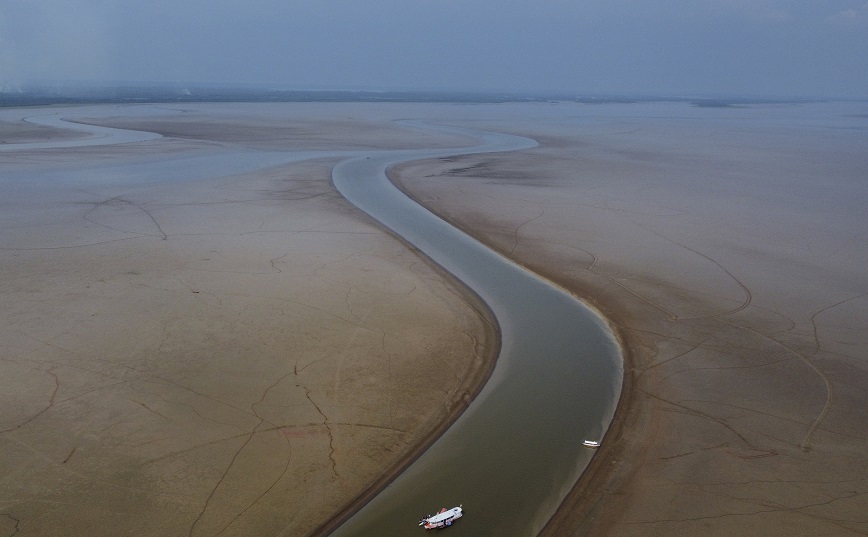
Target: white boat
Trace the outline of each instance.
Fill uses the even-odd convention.
[[[582,444],[586,447],[592,448],[596,448],[600,446],[600,442],[592,440],[584,440]]]
[[[421,519],[419,525],[424,527],[426,529],[433,529],[451,526],[454,521],[463,516],[463,512],[462,505],[450,509],[442,508],[440,512],[434,515],[430,515]]]

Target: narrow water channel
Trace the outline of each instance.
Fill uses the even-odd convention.
[[[521,137],[425,125],[429,129],[474,136],[482,142],[476,147],[447,150],[379,151],[351,152],[277,152],[234,151],[111,169],[113,177],[143,178],[157,175],[168,181],[216,176],[317,157],[351,156],[333,169],[333,183],[348,200],[409,241],[479,295],[492,309],[502,330],[502,347],[494,373],[477,398],[451,428],[395,481],[331,535],[335,537],[421,535],[425,530],[416,526],[419,518],[442,508],[462,504],[466,515],[449,529],[449,536],[536,536],[589,463],[593,452],[581,446],[583,439],[599,439],[607,429],[619,398],[623,369],[620,352],[605,322],[573,297],[465,235],[401,193],[385,176],[386,167],[399,162],[464,154],[526,149],[536,142]],[[157,138],[154,134],[70,124],[48,114],[32,121],[46,125],[90,131],[94,137],[60,142],[7,145],[6,150],[126,143]],[[63,178],[76,172],[63,170]]]
[[[347,199],[420,249],[476,293],[492,308],[502,330],[502,348],[494,373],[482,392],[455,424],[401,476],[333,533],[331,537],[421,535],[425,530],[416,526],[419,518],[442,508],[463,504],[465,515],[448,530],[450,536],[533,536],[539,532],[589,463],[594,452],[582,446],[583,439],[600,439],[610,423],[619,397],[623,371],[621,356],[611,332],[603,320],[569,294],[515,264],[462,233],[404,195],[387,180],[384,170],[397,162],[450,155],[524,149],[536,144],[526,138],[488,133],[475,133],[483,145],[468,149],[395,154],[357,158],[342,162],[333,169],[333,183]]]

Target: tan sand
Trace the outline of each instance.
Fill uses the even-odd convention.
[[[42,142],[68,140],[84,138],[89,135],[78,131],[59,129],[34,124],[21,121],[6,121],[0,120],[0,144]]]
[[[384,119],[418,117],[533,136],[542,146],[519,153],[445,159],[404,166],[394,174],[418,199],[501,251],[586,298],[610,319],[625,342],[629,373],[617,424],[546,535],[840,535],[868,533],[866,522],[866,305],[865,119],[830,106],[775,122],[777,111],[698,110],[666,105],[643,109],[610,106],[192,105],[179,116],[146,114],[98,123],[153,129],[178,138],[125,146],[1,155],[6,170],[40,170],[239,147],[271,149],[457,146],[467,141],[399,129]],[[3,296],[0,429],[0,535],[214,535],[306,535],[421,446],[484,376],[493,333],[459,291],[434,269],[338,198],[328,183],[329,164],[325,159],[206,182],[37,187],[4,184],[0,250]],[[431,390],[424,378],[441,367],[461,367],[448,390]]]
[[[0,321],[0,535],[307,535],[402,464],[463,409],[489,372],[497,343],[492,323],[479,317],[484,311],[466,292],[336,194],[330,183],[331,160],[317,160],[211,180],[135,182],[105,175],[38,183],[19,179],[0,182],[3,317]],[[410,146],[405,131],[385,121],[358,119],[338,125],[298,118],[288,129],[259,109],[233,113],[228,131],[207,112],[148,119],[147,124],[186,138],[115,146],[0,154],[6,175],[75,170],[258,145],[345,148]],[[435,143],[460,145],[463,140],[440,138]]]
[[[392,174],[417,199],[503,253],[589,300],[611,320],[625,343],[629,373],[617,422],[588,471],[544,534],[555,535],[868,535],[868,428],[868,365],[865,350],[868,346],[867,212],[868,143],[866,117],[850,112],[854,105],[812,105],[803,109],[695,110],[684,105],[566,106],[523,108],[517,113],[476,117],[476,125],[528,135],[541,141],[538,148],[518,153],[470,156],[404,165]]]

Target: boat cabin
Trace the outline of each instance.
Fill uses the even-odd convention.
[[[424,527],[426,529],[433,529],[451,526],[454,521],[463,516],[463,510],[461,505],[450,509],[442,508],[440,512],[435,515],[431,515],[421,519],[419,525]]]

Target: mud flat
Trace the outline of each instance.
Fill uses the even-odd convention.
[[[489,372],[498,345],[494,325],[473,297],[343,199],[332,188],[329,177],[338,151],[381,148],[459,146],[469,140],[456,136],[418,134],[414,139],[390,120],[409,113],[399,107],[386,114],[377,107],[196,105],[176,111],[152,107],[93,107],[73,111],[108,126],[146,128],[165,135],[162,139],[108,146],[92,145],[0,153],[2,303],[0,366],[0,535],[306,535],[435,436],[470,400]],[[48,129],[8,120],[9,142],[51,142]],[[312,161],[289,152],[326,150]],[[63,132],[54,140],[67,142],[88,138]]]
[[[865,535],[868,529],[864,514],[868,501],[868,362],[868,280],[867,213],[868,125],[865,103],[826,103],[700,110],[685,104],[590,105],[562,104],[477,108],[459,120],[466,125],[532,137],[541,145],[518,153],[466,156],[408,164],[392,170],[392,178],[417,200],[492,247],[590,301],[618,328],[629,359],[624,395],[613,434],[543,535]]]
[[[467,139],[405,130],[390,120],[418,118],[533,137],[541,146],[518,153],[437,159],[393,170],[407,192],[481,240],[591,302],[617,327],[630,359],[617,425],[544,535],[671,535],[866,534],[866,496],[866,293],[866,109],[858,103],[697,110],[686,105],[560,105],[186,105],[182,108],[114,107],[83,115],[106,126],[155,130],[165,138],[130,144],[0,153],[0,263],[2,300],[0,367],[0,535],[70,535],[306,535],[428,439],[485,378],[495,334],[478,307],[434,269],[337,196],[328,181],[336,156],[289,163],[283,151],[455,147]],[[447,386],[424,381],[445,368],[458,368]],[[19,132],[25,141],[44,141],[26,125]],[[193,174],[190,165],[220,162]]]

